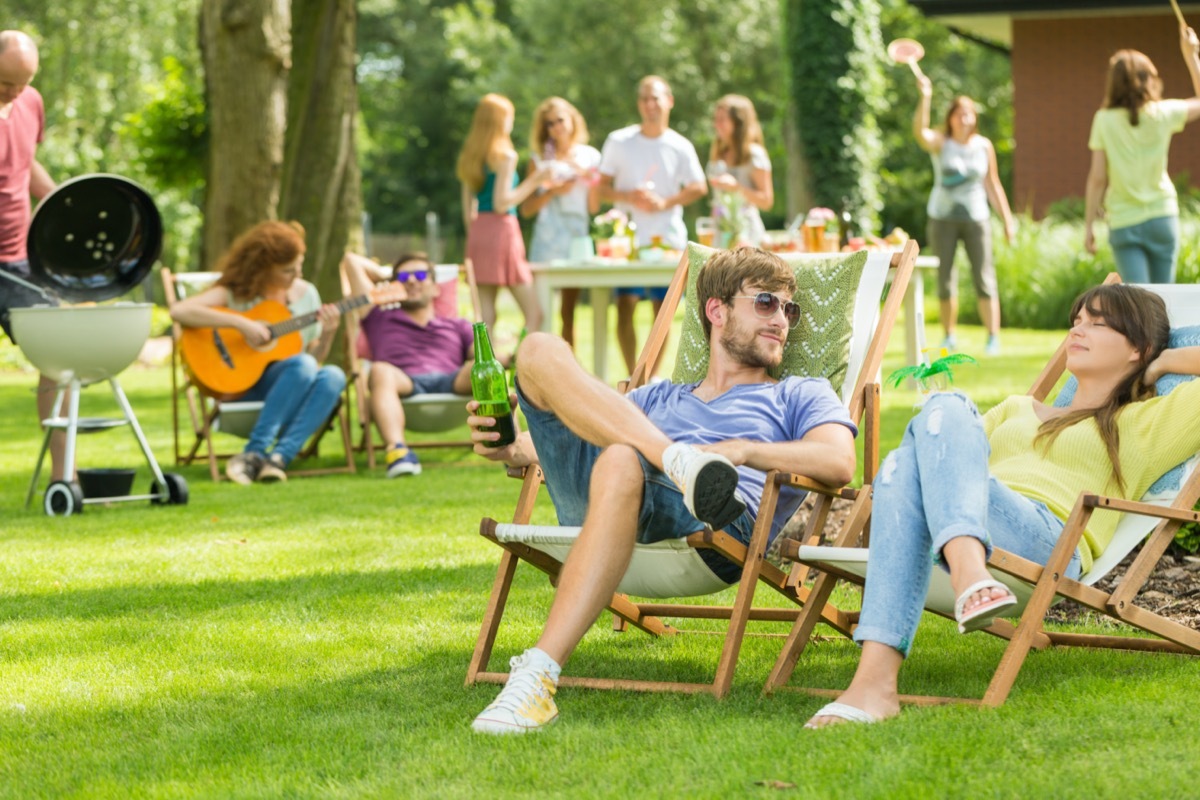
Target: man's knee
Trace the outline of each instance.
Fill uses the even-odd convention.
[[[609,493],[609,497],[616,493],[640,504],[644,488],[645,477],[637,450],[628,445],[614,444],[605,448],[597,458],[592,470],[590,496],[594,498],[603,493]]]
[[[532,389],[542,366],[555,357],[571,350],[561,338],[553,334],[541,332],[533,332],[524,337],[517,350],[517,374],[522,386],[523,391]]]

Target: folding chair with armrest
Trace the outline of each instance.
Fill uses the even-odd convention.
[[[372,358],[369,345],[361,328],[361,317],[347,314],[345,342],[348,385],[353,387],[359,428],[357,450],[367,452],[368,469],[376,467],[376,448],[386,447],[386,443],[377,444],[373,429],[369,396],[369,376]],[[424,433],[440,433],[464,427],[467,415],[465,407],[471,396],[451,393],[431,393],[402,398],[406,430]],[[479,320],[479,302],[472,264],[467,258],[462,265],[452,264],[435,264],[435,279],[440,291],[434,303],[437,315],[453,319],[459,316],[458,290],[460,274],[465,276],[470,296],[472,319]],[[407,445],[412,448],[457,447],[473,447],[469,439],[408,440]],[[349,292],[350,280],[343,263],[341,274],[343,293]]]
[[[764,559],[781,486],[804,488],[818,497],[806,524],[809,537],[823,528],[834,496],[855,500],[854,516],[862,515],[869,506],[869,491],[819,485],[804,476],[771,471],[767,478],[754,532],[748,545],[722,531],[700,531],[685,538],[636,545],[631,563],[608,607],[621,630],[628,623],[654,636],[677,633],[661,616],[729,620],[720,660],[712,683],[593,678],[563,675],[560,685],[657,691],[708,692],[720,698],[729,691],[748,620],[790,621],[798,615],[795,608],[754,608],[753,597],[759,579],[797,605],[807,602],[808,591],[787,585],[787,575]],[[873,254],[865,262],[852,311],[852,335],[848,356],[833,368],[846,368],[841,395],[864,438],[864,481],[872,481],[878,460],[879,372],[883,352],[915,263],[917,244],[911,241],[902,252]],[[504,549],[465,682],[504,683],[508,674],[487,670],[518,562],[523,560],[544,571],[554,584],[579,528],[529,525],[543,475],[537,466],[509,473],[524,480],[511,525],[484,518],[480,534]],[[633,387],[644,383],[663,346],[691,269],[699,269],[712,251],[690,244],[676,273],[630,382]],[[630,595],[653,598],[697,597],[720,591],[731,585],[719,579],[697,554],[700,548],[711,548],[743,568],[733,607],[637,602]],[[819,612],[826,622],[848,632],[851,622],[840,610],[824,602]],[[800,327],[789,338],[788,348],[802,346]],[[880,311],[880,301],[889,274],[893,281]],[[807,298],[798,291],[797,299],[804,308]],[[702,379],[703,371],[689,379]]]
[[[176,322],[173,326],[171,362],[171,383],[173,434],[175,461],[177,465],[189,465],[199,458],[207,460],[212,480],[219,482],[222,478],[218,462],[235,454],[231,452],[219,452],[212,435],[217,431],[248,439],[263,405],[261,401],[220,401],[204,394],[190,378],[179,352],[180,327]],[[344,392],[328,421],[318,430],[298,456],[298,460],[317,456],[320,439],[336,424],[340,431],[345,455],[345,465],[289,471],[290,476],[312,476],[356,472],[345,393]],[[160,272],[168,307],[211,286],[220,275],[216,272],[197,272],[175,273],[165,266]],[[193,441],[185,452],[181,432],[184,422],[181,404],[185,406]]]
[[[1141,503],[1082,492],[1064,526],[1059,542],[1045,567],[996,548],[988,563],[992,575],[1010,588],[1019,601],[1004,616],[1019,619],[1017,625],[999,618],[985,631],[1010,641],[982,699],[901,695],[901,701],[919,704],[961,703],[998,706],[1004,703],[1030,650],[1054,645],[1104,648],[1200,655],[1200,633],[1135,604],[1135,600],[1182,523],[1200,521],[1200,514],[1193,510],[1200,497],[1200,470],[1195,469],[1200,453],[1176,469],[1177,482],[1165,492],[1145,496]],[[864,525],[847,526],[833,546],[785,542],[781,555],[798,562],[790,578],[797,583],[804,581],[809,566],[822,571],[810,591],[815,603],[829,597],[838,579],[861,585],[866,581],[867,547],[851,547]],[[1075,633],[1044,629],[1043,620],[1051,604],[1064,597],[1158,638]],[[1094,511],[1101,509],[1124,512],[1112,541],[1078,581],[1062,576]],[[786,685],[818,621],[806,608],[796,621],[764,690],[795,689]],[[1142,287],[1164,296],[1173,327],[1200,324],[1200,285],[1149,285]],[[955,599],[946,571],[933,569],[925,609],[953,620]],[[1042,401],[1064,373],[1067,341],[1063,342],[1028,393]],[[1113,592],[1105,592],[1095,587],[1100,580],[1114,571],[1140,544],[1142,548]],[[811,694],[834,696],[837,690],[798,688]],[[1106,282],[1118,280],[1114,273]]]

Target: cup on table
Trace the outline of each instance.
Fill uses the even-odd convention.
[[[612,256],[611,239],[607,238],[603,238],[595,240],[595,252],[597,257],[608,258]]]
[[[584,261],[594,258],[596,254],[591,237],[589,236],[572,237],[569,243],[568,254],[568,259],[572,261]]]
[[[698,243],[705,246],[712,247],[714,244],[717,227],[715,218],[709,217],[698,217],[695,222],[695,230]]]
[[[805,251],[814,253],[823,251],[824,241],[825,227],[824,223],[811,223],[806,220],[802,227],[803,240]]]
[[[610,257],[617,259],[629,259],[632,247],[628,237],[621,236],[610,239]]]

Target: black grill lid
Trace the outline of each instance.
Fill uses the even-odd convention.
[[[95,174],[76,177],[61,184],[40,202],[33,214],[28,239],[28,256],[33,277],[40,284],[70,301],[102,301],[125,294],[139,285],[153,267],[161,252],[162,222],[158,210],[147,192],[132,181],[116,175]]]

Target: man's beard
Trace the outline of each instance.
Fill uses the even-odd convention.
[[[720,338],[720,343],[731,357],[740,364],[749,367],[770,369],[778,366],[782,359],[782,346],[777,350],[768,350],[768,345],[757,337],[757,329],[746,332],[731,314]],[[786,337],[786,330],[779,335]]]

